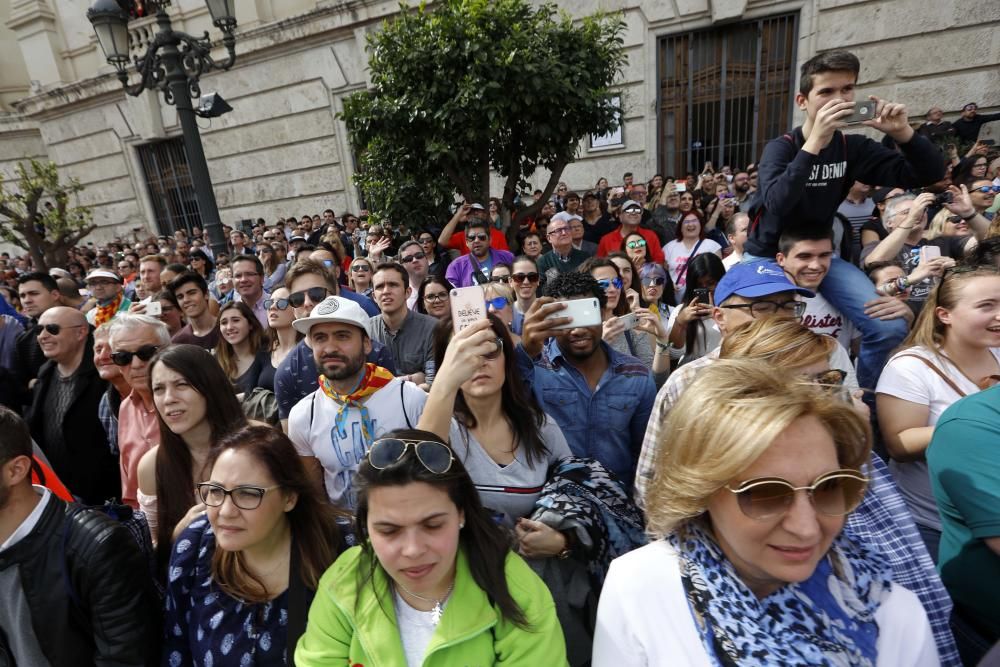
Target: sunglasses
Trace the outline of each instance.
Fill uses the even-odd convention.
[[[246,485],[236,487],[230,490],[212,482],[204,482],[197,485],[198,494],[204,505],[212,507],[221,507],[229,495],[234,505],[238,508],[246,510],[255,510],[260,506],[267,491],[276,489],[280,486],[261,487]]]
[[[366,264],[359,264],[351,266],[351,271],[356,273],[363,272],[371,272],[371,268]]]
[[[528,273],[516,273],[511,275],[510,278],[515,284],[521,284],[527,281],[529,283],[533,284],[539,282],[539,274],[536,272],[532,272]]]
[[[124,367],[130,365],[134,357],[138,357],[143,362],[147,362],[155,355],[160,346],[152,345],[147,345],[140,347],[136,352],[126,351],[120,351],[114,352],[109,356],[115,365]]]
[[[266,310],[270,310],[272,307],[276,307],[280,311],[286,310],[290,304],[290,298],[279,298],[277,299],[264,299],[264,305]]]
[[[418,243],[422,245],[428,244],[433,242],[434,240],[433,238],[429,237],[424,237],[426,238],[422,238],[418,239]]]
[[[644,239],[639,239],[641,240],[636,240],[627,242],[626,247],[630,249],[635,249],[645,247],[647,244]]]
[[[39,327],[36,336],[40,336],[43,331],[44,331],[54,336],[58,336],[63,329],[81,328],[87,325],[69,325],[49,324],[39,325]]]
[[[641,284],[646,287],[653,286],[660,286],[666,284],[666,278],[662,277],[649,277],[641,279]]]
[[[979,191],[977,192],[987,193],[991,192],[996,193],[1000,193],[1000,186],[983,186],[976,188],[972,191]]]
[[[809,376],[810,381],[815,384],[823,387],[832,388],[838,388],[842,387],[847,375],[846,371],[839,369],[832,369]]]
[[[426,258],[426,254],[421,251],[404,257],[400,256],[400,261],[403,263],[411,263]]]
[[[368,460],[370,465],[377,470],[383,470],[401,461],[412,444],[417,459],[426,470],[435,474],[444,474],[450,470],[454,458],[451,449],[443,443],[434,441],[390,438],[385,438],[374,441],[368,452]]]
[[[468,241],[485,241],[490,238],[488,234],[473,234],[465,236]]]
[[[328,289],[324,287],[313,287],[306,290],[299,291],[289,294],[288,300],[293,308],[298,308],[303,307],[307,294],[310,301],[315,304],[320,302],[326,298],[329,293]]]
[[[500,296],[492,299],[487,299],[486,304],[487,308],[491,307],[495,310],[501,310],[509,304],[508,298]]]
[[[869,479],[856,470],[842,469],[820,475],[811,485],[796,487],[786,480],[774,477],[757,478],[741,482],[737,488],[726,485],[726,489],[736,495],[739,507],[745,516],[755,520],[766,520],[785,515],[792,505],[796,491],[806,490],[815,511],[828,516],[844,516],[857,508],[863,498]]]
[[[490,278],[491,282],[497,282],[506,284],[510,283],[511,279],[511,275],[505,275],[503,276],[494,276]]]
[[[609,287],[613,286],[617,289],[621,289],[623,285],[622,279],[617,277],[612,280],[602,279],[597,280],[598,284],[603,290],[607,290]]]

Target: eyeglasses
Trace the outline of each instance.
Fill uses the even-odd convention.
[[[487,308],[491,307],[495,310],[501,310],[509,304],[508,298],[501,296],[486,300],[486,304]]]
[[[531,284],[538,283],[539,281],[539,274],[536,272],[532,272],[528,273],[515,273],[510,276],[511,280],[516,284],[521,284],[526,281]]]
[[[630,214],[640,214],[643,210],[639,207],[631,207],[631,208],[624,210],[623,213]]]
[[[306,290],[299,291],[289,294],[288,300],[294,309],[304,306],[306,295],[309,299],[314,305],[325,299],[330,291],[325,287],[313,287]]]
[[[484,234],[476,234],[466,235],[466,239],[469,241],[484,241],[489,240],[490,236],[488,234]]]
[[[371,272],[371,267],[366,264],[359,264],[351,266],[351,271],[356,273],[363,272]]]
[[[507,284],[511,281],[511,275],[504,275],[502,276],[492,276],[490,280],[493,282],[497,282]]]
[[[950,215],[952,216],[948,216],[947,221],[954,224],[958,224],[958,223],[963,221],[963,217],[956,215]]]
[[[368,452],[368,462],[374,469],[383,470],[399,462],[405,456],[411,444],[418,460],[427,471],[436,474],[444,474],[450,470],[454,458],[451,449],[443,443],[434,441],[390,438],[385,438],[374,441]]]
[[[422,252],[417,252],[407,256],[401,256],[399,260],[403,263],[411,263],[415,261],[421,260],[426,258],[426,253]]]
[[[638,239],[640,240],[635,240],[627,242],[626,247],[630,249],[634,249],[646,247],[647,243],[644,239]]]
[[[994,192],[992,193],[1000,193],[1000,186],[981,186],[972,190],[984,193]]]
[[[765,520],[785,515],[791,507],[796,491],[806,491],[815,510],[827,516],[844,516],[857,508],[863,498],[869,479],[856,470],[842,469],[820,475],[811,485],[796,487],[786,480],[775,477],[764,477],[743,481],[736,489],[727,484],[725,488],[736,495],[739,507],[745,516],[755,520]]]
[[[273,307],[275,307],[280,311],[286,310],[290,304],[290,298],[278,298],[276,299],[265,299],[264,302],[265,309],[269,310]]]
[[[239,486],[229,490],[218,484],[210,482],[202,482],[197,485],[198,494],[202,502],[208,507],[221,507],[228,495],[237,508],[247,510],[256,510],[261,504],[267,491],[280,488],[280,484],[267,487],[262,487],[246,485]]]
[[[666,285],[666,278],[662,277],[648,277],[641,279],[641,284],[645,287]]]
[[[131,364],[133,357],[137,357],[143,362],[147,362],[155,355],[160,346],[152,345],[144,345],[134,352],[128,351],[118,351],[114,352],[109,356],[115,365],[123,367]]]
[[[433,243],[434,239],[430,237],[424,237],[418,239],[418,243],[422,245]]]
[[[617,277],[612,280],[602,279],[596,280],[601,288],[606,291],[609,287],[613,285],[617,289],[621,289],[623,285],[622,279]]]
[[[553,228],[549,227],[547,230],[547,236],[562,236],[571,234],[570,228],[568,227]]]
[[[721,308],[734,309],[748,309],[752,317],[756,318],[774,315],[780,310],[786,315],[790,315],[797,319],[801,318],[805,311],[807,306],[805,302],[799,301],[787,301],[783,303],[779,303],[772,301],[759,301],[749,304],[734,304],[721,306]]]
[[[436,303],[443,302],[448,299],[448,293],[446,291],[432,294],[428,293],[425,293],[424,300],[429,303]]]
[[[36,331],[36,336],[40,336],[43,331],[44,331],[54,336],[58,336],[63,329],[83,328],[87,325],[70,325],[48,324],[41,325],[40,323],[37,333]]]

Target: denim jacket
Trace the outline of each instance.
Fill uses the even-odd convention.
[[[650,370],[634,357],[617,352],[601,341],[610,364],[593,392],[580,372],[565,360],[556,340],[550,338],[538,359],[531,359],[520,344],[517,348],[517,363],[522,375],[546,413],[555,419],[565,436],[574,455],[596,459],[613,472],[631,489],[641,445],[656,393]]]

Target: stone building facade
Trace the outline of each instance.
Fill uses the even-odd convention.
[[[620,134],[582,142],[578,159],[563,175],[573,189],[589,188],[601,175],[616,183],[626,170],[640,178],[700,167],[703,159],[742,161],[753,157],[769,133],[781,133],[801,118],[792,101],[798,65],[819,51],[848,47],[862,58],[860,90],[906,103],[915,117],[937,104],[952,118],[966,101],[976,101],[984,112],[1000,106],[1000,4],[995,0],[933,3],[903,0],[564,0],[559,7],[578,17],[600,9],[622,11],[627,25],[626,42],[629,61],[620,85],[625,111]],[[358,209],[360,199],[350,180],[355,165],[343,122],[336,118],[345,96],[366,85],[365,36],[398,10],[397,0],[238,0],[237,63],[231,71],[203,76],[202,91],[218,91],[235,109],[228,115],[199,122],[222,220],[232,225],[243,219]],[[85,14],[91,0],[0,0],[0,173],[10,176],[18,159],[48,158],[87,186],[81,200],[94,207],[98,241],[140,226],[160,233],[189,219],[194,194],[184,188],[185,171],[175,110],[152,91],[128,98],[104,59]],[[175,29],[218,36],[202,0],[173,0],[170,10]],[[137,54],[151,35],[151,17],[130,24]],[[532,180],[540,186],[547,176],[540,173]]]

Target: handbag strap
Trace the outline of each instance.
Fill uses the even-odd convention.
[[[918,359],[934,372],[955,392],[961,397],[965,397],[966,393],[959,388],[952,379],[947,376],[943,371],[927,358],[914,354],[902,354],[897,358],[910,357]]]
[[[695,257],[700,246],[703,243],[704,239],[700,239],[691,252],[688,257],[687,261],[678,274],[677,283],[680,283],[682,278],[686,275],[687,270],[693,257]]]

